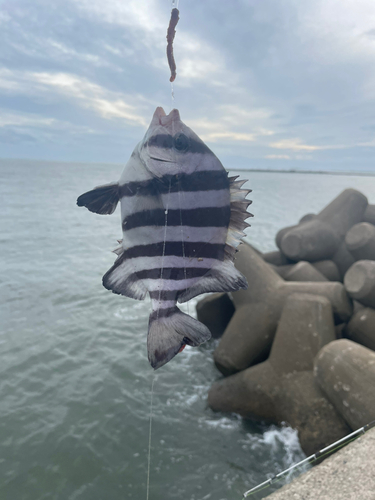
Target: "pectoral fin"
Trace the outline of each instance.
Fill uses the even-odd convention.
[[[119,187],[118,183],[112,183],[107,185],[99,186],[90,191],[83,194],[77,199],[77,206],[84,206],[90,211],[99,214],[103,215],[108,214],[112,214],[115,210],[119,200]]]

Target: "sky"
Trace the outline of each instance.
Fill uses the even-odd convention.
[[[0,157],[82,162],[126,163],[135,145],[142,139],[156,107],[162,105],[167,113],[175,106],[180,110],[181,119],[199,135],[229,169],[282,169],[375,172],[375,1],[368,0],[179,0],[180,20],[177,26],[174,50],[177,68],[173,103],[166,54],[166,35],[172,0],[0,0]]]

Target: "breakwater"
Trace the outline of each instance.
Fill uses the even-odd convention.
[[[216,366],[225,377],[212,385],[208,397],[209,406],[215,410],[237,413],[247,418],[280,424],[286,422],[298,430],[300,442],[305,453],[309,454],[375,419],[375,396],[372,389],[375,382],[375,321],[375,231],[375,208],[362,193],[353,189],[346,189],[317,214],[307,214],[296,225],[281,229],[276,236],[277,251],[263,254],[249,244],[242,245],[236,260],[237,267],[247,278],[249,285],[248,290],[237,292],[231,297],[222,294],[210,295],[197,305],[198,318],[206,324],[221,341],[213,354]]]

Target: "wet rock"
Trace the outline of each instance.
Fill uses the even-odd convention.
[[[319,282],[324,281],[328,281],[328,279],[312,265],[305,261],[301,261],[293,266],[285,275],[285,280],[290,281],[314,281]]]
[[[338,268],[336,264],[331,260],[320,260],[322,261],[317,261],[312,263],[313,266],[330,281],[342,281],[342,279]]]
[[[346,235],[345,242],[348,250],[353,256],[355,260],[375,260],[375,225],[366,222],[362,222],[353,226]]]
[[[353,264],[344,277],[344,284],[348,294],[362,304],[370,307],[375,308],[375,261],[367,260],[360,260]]]
[[[353,189],[348,189],[343,192],[326,207],[313,219],[287,231],[283,236],[280,243],[280,249],[285,256],[293,260],[305,260],[313,262],[319,260],[329,259],[334,255],[346,233],[353,225],[361,221],[367,205],[367,198],[361,193]]]
[[[209,406],[215,410],[239,413],[243,416],[276,423],[287,422],[293,427],[298,429],[301,445],[306,453],[310,453],[318,447],[327,445],[333,437],[338,439],[347,433],[348,429],[343,421],[315,383],[312,369],[314,358],[323,345],[335,339],[331,305],[325,297],[309,295],[291,295],[286,301],[269,358],[264,362],[215,383],[210,390],[208,400]]]
[[[326,345],[319,353],[315,361],[315,378],[327,397],[339,413],[353,430],[365,425],[375,419],[375,352],[348,339],[340,339]]]
[[[348,324],[345,330],[345,334],[347,338],[364,346],[375,351],[375,310],[370,308],[363,308],[354,314]]]
[[[233,300],[236,311],[226,329],[214,354],[214,358],[216,365],[221,372],[226,375],[232,374],[245,369],[266,356],[270,349],[281,313],[286,299],[294,293],[320,295],[325,297],[330,301],[337,322],[347,322],[352,314],[352,305],[342,284],[337,282],[286,282],[263,260],[248,246],[248,245],[242,244],[235,262],[236,266],[246,277],[250,285],[247,290],[241,290],[233,294]]]
[[[220,338],[224,332],[235,311],[235,309],[232,301],[226,293],[219,293],[210,295],[199,301],[196,307],[197,315],[197,319],[208,327],[211,333],[213,338]]]

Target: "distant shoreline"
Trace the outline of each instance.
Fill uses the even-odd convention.
[[[236,171],[242,170],[254,172],[271,173],[282,173],[305,174],[318,174],[330,175],[353,176],[371,176],[371,177],[375,176],[375,171],[374,173],[370,172],[356,172],[334,171],[325,171],[303,170],[299,170],[293,169],[289,170],[269,169],[241,169],[237,168]]]
[[[273,173],[305,174],[333,175],[348,176],[368,176],[373,177],[375,176],[375,172],[364,172],[342,171],[307,170],[289,169],[265,169],[257,168],[259,169],[249,168],[228,168],[224,167],[228,170],[243,171],[250,172]],[[87,165],[118,165],[123,168],[125,163],[107,162],[91,162],[75,161],[53,160],[40,160],[36,159],[14,158],[0,158],[0,163],[5,162],[17,162],[44,163],[66,164]]]

